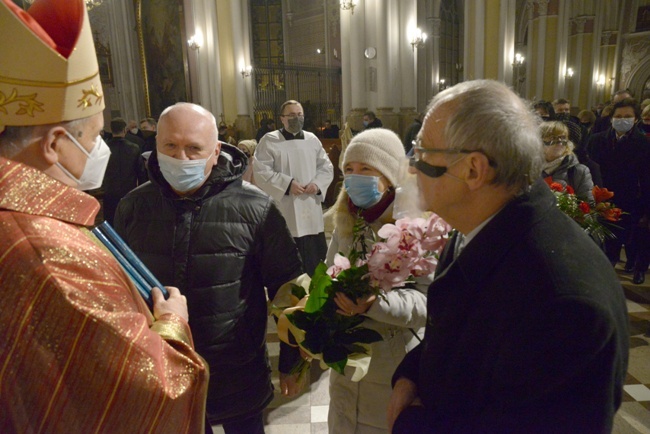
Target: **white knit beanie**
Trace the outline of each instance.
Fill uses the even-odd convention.
[[[405,151],[400,139],[393,131],[382,128],[376,128],[368,130],[362,132],[353,137],[345,151],[343,165],[343,169],[350,162],[364,163],[378,170],[389,181],[392,186],[396,187],[399,174],[400,162],[405,156]]]

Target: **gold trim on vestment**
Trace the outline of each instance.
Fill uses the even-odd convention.
[[[17,85],[26,86],[51,87],[49,88],[61,88],[70,86],[82,83],[90,80],[94,78],[99,75],[99,71],[87,77],[76,80],[63,82],[50,82],[34,80],[29,80],[7,77],[0,76],[0,82]]]

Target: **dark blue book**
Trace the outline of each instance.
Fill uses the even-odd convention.
[[[96,228],[91,231],[97,238],[109,251],[116,259],[133,283],[136,288],[147,304],[151,307],[153,306],[153,301],[151,293],[151,288],[147,282],[120,252],[112,242],[100,231]]]
[[[98,230],[110,241],[144,279],[148,283],[149,288],[158,287],[162,292],[166,300],[169,296],[169,293],[163,285],[129,247],[126,243],[108,223],[104,221],[96,227],[93,231]]]

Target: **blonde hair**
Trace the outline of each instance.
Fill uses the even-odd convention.
[[[563,122],[557,121],[548,121],[541,124],[539,128],[541,138],[559,136],[566,136],[568,143],[568,145],[564,154],[565,155],[572,153],[575,146],[573,142],[568,138],[569,134],[567,126]]]
[[[648,105],[642,110],[641,117],[650,115],[650,105]]]

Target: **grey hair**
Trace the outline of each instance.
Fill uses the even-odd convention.
[[[7,126],[4,131],[0,134],[0,156],[7,158],[12,158],[40,138],[46,134],[49,129],[59,126],[63,127],[74,136],[80,137],[81,133],[81,126],[90,118],[83,118],[74,120],[51,124],[24,126]]]
[[[542,141],[539,135],[539,120],[528,103],[519,98],[512,90],[502,83],[492,80],[475,80],[460,83],[438,94],[429,104],[428,114],[444,105],[450,104],[452,111],[444,130],[444,138],[450,149],[480,151],[488,157],[496,172],[492,184],[505,186],[514,190],[519,194],[524,193],[540,177],[542,164],[544,158]]]
[[[199,114],[201,114],[211,120],[211,124],[213,128],[211,128],[212,142],[215,145],[218,141],[218,135],[217,124],[215,116],[209,111],[203,107],[197,104],[186,102],[178,102],[168,107],[163,110],[159,117],[158,122],[158,128],[160,128],[160,124],[162,124],[166,116],[172,111],[178,109],[188,109],[193,110]]]

